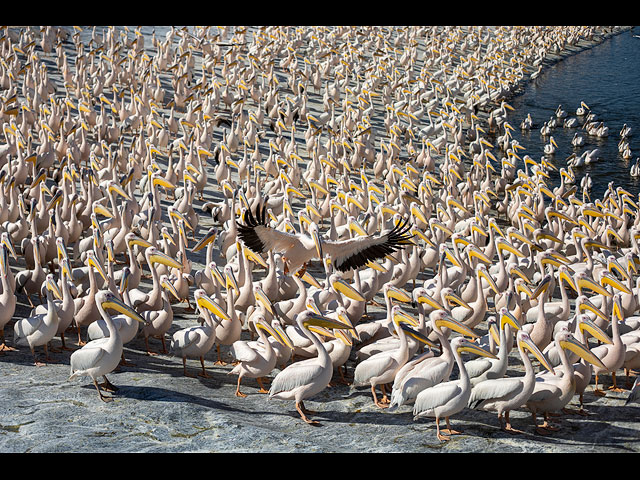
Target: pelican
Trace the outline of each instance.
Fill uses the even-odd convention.
[[[117,298],[115,294],[107,290],[100,290],[96,295],[95,300],[101,317],[107,325],[109,332],[108,337],[87,342],[82,348],[73,352],[70,358],[70,380],[80,376],[90,376],[101,400],[108,403],[114,398],[103,395],[101,388],[110,391],[117,391],[116,387],[105,377],[116,368],[121,360],[123,347],[120,335],[118,331],[106,309],[111,309],[128,316],[143,324],[145,320],[129,306]],[[96,380],[100,377],[104,378],[104,383],[99,385]]]
[[[156,310],[146,310],[140,313],[145,320],[145,324],[141,327],[144,337],[146,350],[147,354],[153,356],[158,355],[150,350],[149,341],[149,337],[156,337],[161,340],[162,348],[162,353],[167,354],[165,339],[165,335],[171,327],[173,322],[174,314],[169,295],[171,293],[175,299],[179,300],[179,295],[175,288],[166,275],[162,275],[159,280],[159,284],[161,289],[161,295],[162,303],[160,308]]]
[[[594,394],[604,396],[605,394],[599,387],[598,377],[605,373],[611,373],[613,383],[609,390],[620,391],[616,383],[616,371],[623,367],[625,356],[625,345],[621,338],[618,323],[624,323],[624,318],[621,303],[621,294],[616,293],[613,298],[613,303],[611,323],[611,336],[612,344],[603,344],[593,348],[591,352],[601,360],[600,365],[595,365],[593,370],[595,375],[595,387]]]
[[[538,433],[547,434],[552,427],[548,423],[549,413],[562,410],[572,398],[575,392],[576,384],[573,364],[569,362],[565,349],[571,351],[597,367],[604,367],[599,358],[583,344],[579,342],[567,329],[560,329],[555,335],[554,340],[557,345],[561,360],[562,375],[552,375],[553,378],[543,373],[537,375],[534,390],[525,404],[532,415],[532,419]],[[545,419],[543,425],[537,425],[537,412],[543,413]]]
[[[516,335],[516,344],[525,369],[524,377],[506,377],[490,379],[476,384],[472,389],[468,406],[473,409],[492,410],[497,412],[501,429],[514,433],[522,433],[515,429],[511,426],[509,415],[510,411],[522,407],[533,392],[535,384],[535,373],[531,362],[525,350],[529,350],[549,372],[555,373],[547,358],[534,343],[526,332],[519,330]]]
[[[230,321],[229,317],[219,304],[206,294],[203,289],[199,289],[194,292],[194,296],[197,305],[200,309],[205,319],[205,324],[201,326],[193,326],[182,329],[174,333],[172,339],[170,348],[174,356],[181,357],[183,365],[183,372],[186,377],[193,376],[188,374],[186,368],[186,358],[199,358],[201,365],[203,371],[197,375],[207,378],[204,362],[204,355],[209,352],[215,343],[215,327],[214,320],[218,326],[222,320]],[[215,321],[211,314],[215,315]]]
[[[436,357],[431,350],[414,357],[401,368],[395,376],[392,388],[389,410],[394,411],[403,404],[412,404],[420,391],[444,381],[448,381],[454,366],[455,359],[449,342],[443,332],[443,328],[449,330],[455,331],[462,335],[474,338],[478,335],[467,326],[454,318],[446,310],[441,309],[432,311],[429,317],[431,326],[440,343],[442,353]],[[416,300],[420,303],[425,301],[424,296],[419,294]]]
[[[240,385],[243,378],[256,378],[260,388],[259,393],[268,393],[268,390],[264,388],[262,378],[266,376],[275,368],[277,360],[276,352],[267,336],[268,334],[283,345],[293,348],[293,344],[284,331],[280,328],[275,328],[266,321],[265,316],[260,313],[251,319],[251,323],[258,334],[260,338],[261,342],[249,342],[241,340],[235,341],[231,347],[233,355],[238,363],[229,373],[238,375],[237,386],[235,395],[241,397],[246,397],[246,395],[240,391]]]
[[[375,354],[358,363],[355,367],[353,385],[354,387],[370,385],[374,404],[380,408],[387,408],[389,403],[385,388],[385,384],[393,382],[398,371],[405,365],[409,358],[406,329],[402,328],[402,323],[408,323],[414,327],[418,325],[414,319],[403,312],[400,306],[394,305],[391,312],[391,317],[395,331],[400,340],[399,345],[391,350],[385,350]],[[429,340],[418,332],[412,330],[407,332],[414,338],[426,344],[434,346]],[[379,384],[383,395],[382,400],[378,400],[375,389]]]
[[[459,370],[459,379],[443,382],[423,390],[417,395],[413,409],[414,420],[427,416],[435,417],[437,430],[436,434],[439,441],[448,441],[449,437],[440,433],[440,419],[444,417],[447,427],[447,432],[451,435],[461,433],[451,429],[449,418],[464,409],[468,404],[471,393],[471,387],[470,380],[460,353],[465,351],[490,358],[496,358],[494,355],[468,340],[462,335],[451,340],[451,346],[454,357]]]
[[[309,424],[317,424],[318,422],[308,417],[306,413],[311,413],[304,407],[304,400],[313,396],[325,389],[331,380],[333,372],[331,360],[324,346],[317,336],[308,329],[312,325],[332,329],[352,329],[350,326],[308,310],[296,316],[296,323],[300,329],[314,344],[317,348],[318,356],[316,357],[294,362],[279,372],[273,380],[269,392],[269,399],[273,398],[285,400],[295,400],[296,409],[303,421]]]
[[[500,378],[505,375],[508,364],[508,344],[505,332],[506,325],[509,324],[517,331],[521,329],[521,326],[517,319],[503,306],[500,310],[499,335],[499,340],[500,344],[496,358],[480,358],[472,360],[465,364],[472,386],[475,386],[480,383],[492,379]]]
[[[47,274],[45,281],[46,287],[47,311],[27,318],[17,320],[14,325],[14,344],[17,346],[28,346],[32,353],[36,365],[41,366],[45,364],[38,361],[34,350],[36,346],[43,346],[47,361],[50,361],[47,343],[55,336],[58,326],[58,317],[56,307],[54,303],[54,296],[61,300],[62,295],[52,274]]]
[[[312,222],[309,227],[310,235],[302,234],[295,234],[279,231],[269,226],[266,222],[266,205],[255,217],[250,210],[245,210],[243,217],[244,224],[237,223],[238,237],[252,250],[257,253],[265,253],[269,250],[282,251],[285,264],[285,273],[295,272],[314,258],[324,259],[325,254],[329,256],[332,265],[338,270],[343,272],[362,267],[372,260],[376,260],[396,251],[406,245],[411,244],[410,240],[413,236],[406,234],[410,227],[407,220],[396,225],[393,229],[384,231],[374,235],[357,237],[345,240],[334,241],[321,239],[317,224]]]

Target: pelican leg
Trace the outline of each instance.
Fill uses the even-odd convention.
[[[160,337],[160,339],[163,347],[161,353],[166,354],[168,353],[166,346],[164,334]]]
[[[237,382],[237,386],[235,394],[237,396],[243,398],[247,397],[247,394],[240,392],[240,386],[242,378],[239,374]]]
[[[537,416],[535,412],[532,412],[532,416],[533,424],[535,427],[535,432],[541,435],[549,435],[550,433],[547,429],[547,422],[545,421],[542,425],[538,425],[537,422]]]
[[[184,376],[191,378],[195,378],[195,375],[189,374],[187,372],[186,361],[186,357],[184,357],[182,358],[183,368],[183,372]]]
[[[146,350],[148,355],[153,356],[159,355],[155,352],[152,352],[150,349],[149,345],[148,338],[149,337],[145,336],[145,344]]]
[[[437,437],[441,442],[450,440],[450,437],[449,437],[445,435],[441,434],[440,429],[440,421],[439,417],[436,417]]]
[[[371,387],[371,391],[373,396],[374,404],[380,408],[387,408],[388,406],[379,401],[376,394],[375,388],[375,384],[372,384]]]
[[[617,386],[616,377],[616,372],[612,372],[612,382],[613,382],[612,386],[609,387],[609,390],[616,392],[622,392],[625,390],[622,388]]]
[[[61,345],[61,350],[64,351],[73,351],[74,349],[70,347],[67,347],[65,342],[64,333],[61,333],[60,336],[62,347]]]
[[[221,365],[223,366],[227,364],[228,363],[224,362],[221,358],[220,346],[216,344],[217,354],[218,359],[215,363],[215,365]]]
[[[96,380],[97,379],[93,379],[93,382],[96,389],[97,390],[101,400],[107,403],[113,401],[113,399],[112,397],[104,396]]]
[[[200,361],[202,369],[202,372],[197,375],[200,376],[204,378],[210,378],[210,377],[206,372],[205,366],[204,363],[204,357],[202,356],[200,356]]]
[[[390,401],[387,395],[386,390],[385,384],[381,384],[380,386],[383,396],[381,400],[381,403],[387,405],[391,402]]]
[[[269,393],[269,390],[264,387],[262,377],[257,377],[256,380],[260,387],[260,391],[259,389],[258,393],[266,394]]]
[[[6,345],[5,340],[4,330],[0,330],[0,352],[9,351],[16,351],[17,349],[13,347]]]
[[[296,402],[296,409],[300,415],[303,420],[308,424],[313,425],[317,425],[320,423],[307,417],[307,414],[313,413],[305,409],[303,402],[301,400],[300,402]]]
[[[120,365],[123,366],[133,366],[136,364],[127,361],[124,355],[124,353],[123,351],[121,358]]]
[[[44,362],[38,361],[34,348],[35,347],[30,347],[30,349],[34,359],[34,364],[39,367],[47,365],[46,364],[46,362]]]
[[[598,383],[599,385],[598,378],[598,374],[596,374],[595,377],[595,384],[594,395],[599,396],[606,396],[606,393],[602,390],[598,388]]]
[[[446,432],[450,435],[456,435],[462,433],[459,431],[453,430],[450,425],[450,422],[449,417],[445,417],[445,419],[447,427]]]
[[[511,426],[509,415],[510,415],[510,411],[506,411],[505,414],[505,420],[506,424],[504,428],[504,430],[510,433],[515,434],[520,434],[524,433],[522,430],[516,429]],[[501,422],[502,424],[502,419]]]
[[[104,374],[103,376],[104,382],[100,384],[99,385],[105,390],[111,392],[115,392],[119,390],[119,388],[111,383]]]

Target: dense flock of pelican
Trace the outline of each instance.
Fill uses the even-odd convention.
[[[244,398],[251,378],[270,399],[290,400],[305,423],[316,423],[304,402],[338,381],[371,393],[373,405],[393,414],[435,418],[439,440],[456,433],[449,421],[465,408],[496,412],[500,428],[516,433],[508,415],[515,410],[530,411],[535,431],[548,435],[556,428],[549,419],[578,398],[582,414],[584,392],[606,395],[606,388],[628,388],[640,362],[640,218],[636,201],[625,189],[611,185],[602,198],[592,198],[588,181],[577,186],[576,168],[556,168],[552,130],[544,158],[533,160],[511,134],[509,95],[539,73],[547,57],[604,33],[599,27],[192,27],[144,35],[140,28],[48,27],[1,28],[0,247],[2,362],[10,362],[15,349],[31,349],[35,364],[45,369],[51,350],[66,352],[71,378],[89,377],[104,402],[118,389],[106,377],[126,362],[124,345],[143,337],[148,355],[173,355],[182,359],[185,376],[192,376],[187,360],[199,360],[198,376],[210,376],[204,361],[209,353],[237,379],[236,396]],[[176,328],[175,317],[194,320],[187,328]],[[560,106],[553,123],[566,121]],[[590,135],[603,135],[601,121]],[[533,128],[530,115],[520,128]]]

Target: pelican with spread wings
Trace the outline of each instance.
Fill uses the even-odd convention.
[[[244,211],[243,217],[244,224],[237,222],[238,236],[246,245],[249,249],[257,253],[265,253],[270,250],[282,252],[286,270],[290,272],[295,272],[314,258],[323,259],[324,255],[328,255],[333,266],[338,270],[343,272],[353,269],[361,268],[371,261],[381,258],[398,250],[411,243],[411,239],[413,235],[407,234],[410,228],[407,220],[399,222],[394,228],[372,235],[355,237],[347,240],[335,241],[321,239],[317,224],[311,223],[309,227],[309,234],[284,232],[275,229],[268,225],[267,220],[266,206],[257,207],[255,216],[249,209]]]

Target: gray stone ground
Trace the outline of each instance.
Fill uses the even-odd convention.
[[[246,380],[243,389],[248,398],[238,398],[234,395],[236,378],[227,374],[231,367],[213,365],[217,357],[213,351],[205,358],[209,378],[187,378],[183,376],[181,360],[168,355],[146,356],[143,338],[138,338],[125,347],[126,358],[135,365],[122,367],[108,378],[120,388],[110,403],[101,402],[89,378],[69,380],[69,352],[51,354],[52,362],[42,367],[35,367],[30,352],[26,349],[0,354],[0,453],[42,452],[103,453],[128,452],[153,453],[168,452],[267,453],[310,452],[327,453],[458,452],[527,453],[568,452],[585,453],[640,452],[640,404],[624,405],[626,393],[610,393],[604,398],[595,397],[589,388],[584,397],[590,416],[563,415],[555,420],[561,428],[550,437],[534,434],[529,412],[512,411],[512,425],[525,431],[520,436],[501,432],[495,414],[466,410],[452,418],[452,426],[463,433],[442,444],[435,436],[435,423],[431,420],[413,421],[409,406],[394,413],[377,409],[373,403],[368,388],[355,389],[342,385],[329,388],[306,403],[322,425],[310,426],[301,421],[292,402],[266,399],[253,380]],[[167,338],[176,330],[194,324],[195,318],[180,305],[175,306],[176,318]],[[27,314],[26,299],[20,296],[16,319]],[[207,232],[212,221],[204,216],[196,238]],[[509,374],[519,374],[517,359],[512,358]],[[12,341],[13,321],[5,329],[8,344]],[[193,374],[200,369],[199,362],[191,360],[188,364]],[[206,191],[205,200],[218,199],[218,192]],[[201,267],[203,255],[194,258],[194,269]],[[152,340],[152,345],[157,351],[160,342]],[[351,374],[354,363],[348,363]]]

